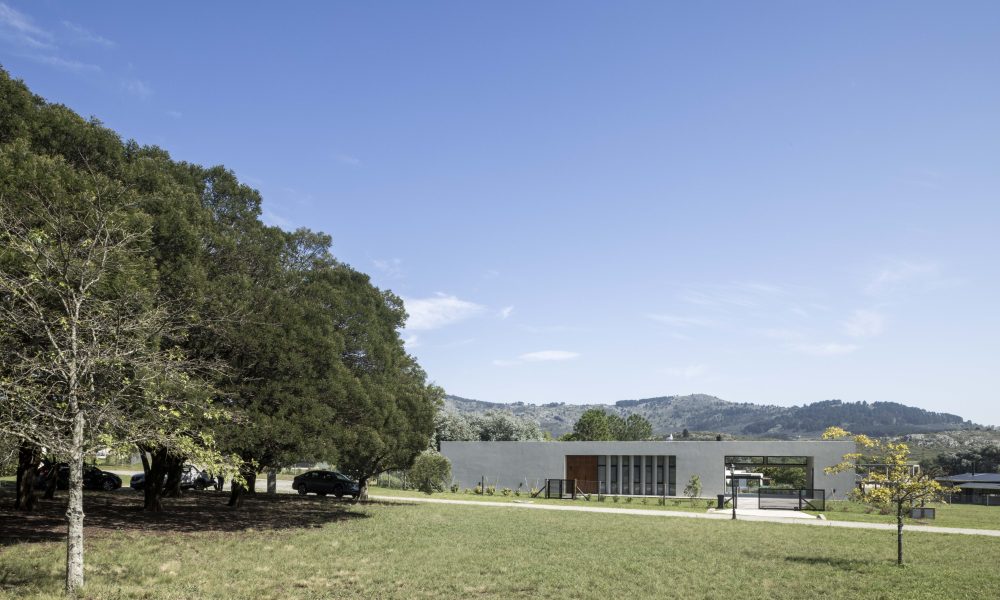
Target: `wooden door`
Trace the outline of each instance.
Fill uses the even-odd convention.
[[[598,493],[598,457],[595,455],[566,455],[566,479],[576,479],[579,490],[586,493]]]

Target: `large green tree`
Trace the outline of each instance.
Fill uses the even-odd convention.
[[[116,181],[94,172],[79,170],[60,158],[36,155],[22,139],[3,146],[0,155],[0,354],[0,432],[46,449],[69,462],[66,590],[71,594],[83,586],[83,463],[86,455],[105,445],[172,436],[169,421],[207,409],[206,394],[189,374],[190,364],[181,353],[160,343],[164,336],[178,326],[160,306],[154,267],[148,257],[148,217],[139,210],[133,193]]]

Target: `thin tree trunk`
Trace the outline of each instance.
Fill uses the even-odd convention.
[[[901,502],[897,507],[897,565],[902,567],[903,563],[903,507]]]
[[[359,479],[359,492],[357,500],[363,502],[369,500],[368,493],[368,477],[363,477]]]
[[[83,523],[84,519],[83,502],[83,470],[84,418],[81,412],[75,412],[72,423],[72,449],[69,465],[69,479],[67,516],[67,544],[66,591],[69,596],[77,594],[84,584],[84,538]]]
[[[267,494],[271,495],[275,495],[277,492],[276,485],[277,487],[277,482],[276,478],[277,472],[274,468],[267,471]]]
[[[16,478],[16,489],[15,508],[22,509],[29,512],[33,509],[37,501],[34,491],[34,486],[38,463],[40,459],[38,447],[23,441],[19,447],[18,460],[18,466]]]

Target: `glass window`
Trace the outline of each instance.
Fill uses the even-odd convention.
[[[668,495],[673,496],[677,496],[676,487],[676,456],[669,456],[668,483]]]
[[[618,485],[618,456],[611,456],[611,488],[610,493],[616,494],[620,492]]]
[[[641,482],[642,472],[641,456],[633,456],[633,469],[632,494],[642,494]]]
[[[653,456],[645,456],[645,495],[652,495],[654,482],[653,477]]]
[[[604,493],[606,492],[607,478],[607,467],[606,463],[607,459],[605,455],[599,455],[598,458],[598,491]]]
[[[656,495],[662,495],[665,493],[664,484],[664,468],[667,457],[663,456],[657,457],[656,472]]]
[[[631,487],[630,483],[631,479],[630,474],[630,456],[622,456],[622,489],[621,494],[631,494]]]

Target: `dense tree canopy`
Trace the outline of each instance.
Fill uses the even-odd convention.
[[[4,312],[0,336],[0,448],[8,465],[15,452],[30,458],[22,469],[30,493],[31,472],[42,446],[80,470],[85,455],[99,448],[131,446],[140,449],[148,476],[147,508],[158,509],[160,493],[176,484],[184,459],[236,474],[237,492],[259,472],[304,460],[329,461],[364,481],[385,469],[406,468],[431,442],[442,393],[405,350],[399,333],[407,317],[401,298],[373,286],[367,276],[334,259],[328,235],[303,229],[288,232],[261,222],[261,196],[222,166],[206,167],[175,161],[162,149],[126,142],[95,120],[86,121],[64,106],[47,103],[0,69],[0,236],[0,306]],[[74,590],[82,581],[82,553],[76,580],[67,583]],[[79,477],[71,477],[73,495],[80,491]]]
[[[638,441],[651,439],[653,434],[650,422],[639,414],[632,414],[624,419],[617,415],[598,409],[591,409],[584,412],[574,425],[573,433],[565,435],[563,439],[571,441]]]

